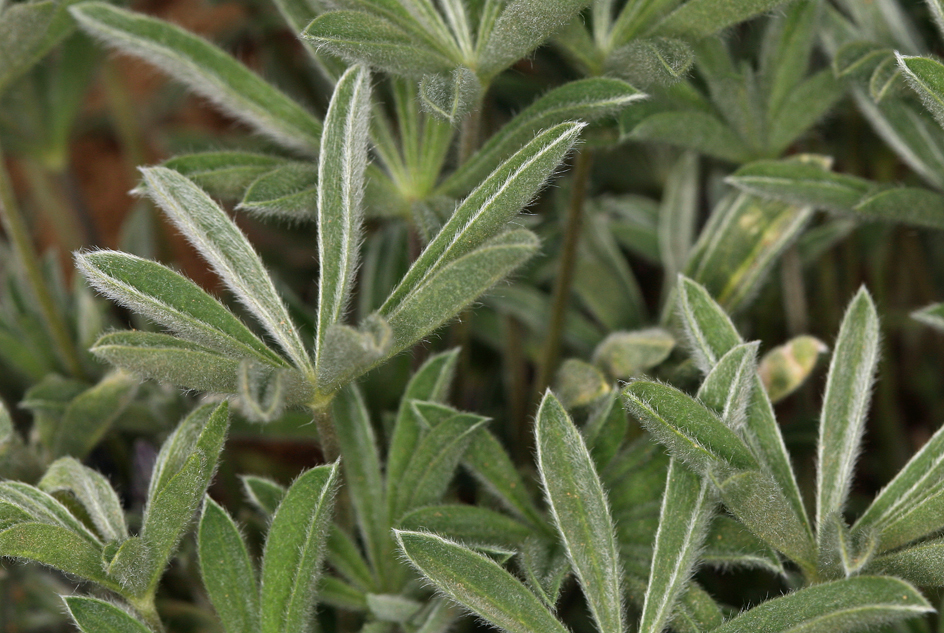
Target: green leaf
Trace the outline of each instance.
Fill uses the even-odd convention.
[[[722,307],[733,313],[746,305],[758,291],[766,276],[784,250],[796,239],[812,215],[812,209],[758,198],[745,193],[724,199],[716,206],[699,238],[685,267],[685,275],[705,286]]]
[[[256,579],[256,573],[239,530],[228,513],[211,498],[207,497],[199,524],[197,544],[201,575],[206,590],[226,633],[256,633],[259,629],[259,590]]]
[[[538,411],[535,428],[538,470],[553,520],[581,586],[598,630],[602,633],[623,630],[621,579],[619,559],[613,523],[603,488],[583,440],[564,409],[552,393],[546,392]]]
[[[96,356],[118,367],[141,376],[189,389],[223,393],[235,393],[237,389],[237,373],[239,369],[239,361],[222,355],[213,350],[166,335],[135,331],[119,332],[104,335],[91,349]]]
[[[138,379],[128,374],[119,371],[110,373],[101,379],[99,383],[82,393],[68,404],[52,439],[51,453],[55,456],[72,455],[83,459],[103,437],[117,418],[122,414],[137,392],[139,383]]]
[[[312,606],[333,506],[333,499],[338,483],[338,463],[310,469],[300,476],[289,489],[273,518],[266,540],[262,570],[261,633],[288,633],[308,629],[313,615]]]
[[[549,542],[532,535],[520,546],[518,563],[527,584],[549,609],[554,609],[560,595],[563,583],[570,572],[571,566],[567,553],[563,546],[556,542]]]
[[[470,191],[542,130],[569,120],[581,120],[589,123],[615,115],[633,102],[644,99],[645,95],[626,83],[618,79],[598,77],[573,81],[547,92],[518,114],[496,134],[492,135],[486,143],[437,188],[436,192],[453,197],[458,197]]]
[[[641,380],[632,383],[623,390],[624,401],[629,410],[657,440],[664,444],[675,457],[684,461],[697,472],[703,473],[717,464],[726,464],[737,469],[754,469],[759,465],[748,446],[709,409],[683,392],[664,384]]]
[[[395,534],[401,548],[408,560],[444,594],[470,610],[494,626],[512,633],[566,633],[567,630],[526,586],[492,560],[458,544],[431,534],[396,530]]]
[[[835,75],[842,80],[847,78],[861,81],[866,80],[871,76],[879,64],[890,57],[894,57],[894,51],[867,40],[856,40],[847,43],[840,47],[834,55],[832,64]]]
[[[680,274],[678,281],[678,308],[681,320],[692,351],[693,359],[703,374],[708,374],[726,353],[743,342],[729,316],[715,301],[704,286]]]
[[[537,509],[525,483],[505,449],[496,437],[486,429],[481,429],[471,440],[464,455],[463,465],[468,468],[485,489],[501,502],[506,508],[526,521],[535,529],[544,533],[550,532],[541,512]]]
[[[432,272],[393,308],[386,314],[394,339],[390,355],[406,348],[432,333],[435,329],[454,316],[532,256],[538,249],[538,238],[530,231],[519,229],[500,234],[480,246]],[[414,268],[421,264],[418,259],[414,264]]]
[[[354,507],[357,523],[370,561],[375,569],[383,569],[389,554],[386,550],[389,539],[390,520],[384,490],[384,483],[376,440],[362,395],[359,389],[352,385],[339,391],[332,403],[332,413],[339,444],[345,481]]]
[[[514,519],[489,509],[470,505],[451,505],[447,504],[419,508],[406,513],[398,522],[398,528],[411,531],[423,531],[442,535],[455,541],[475,545],[485,545],[512,548],[516,547],[531,535],[532,531],[529,527]]]
[[[941,0],[926,0],[926,3],[931,13],[939,32],[944,36],[944,5]]]
[[[326,562],[360,591],[369,591],[374,590],[377,583],[367,562],[362,555],[359,544],[334,524],[330,529],[326,544]]]
[[[944,330],[944,303],[933,304],[912,313],[911,317],[933,327],[939,330]]]
[[[286,488],[271,480],[263,477],[248,475],[242,475],[240,478],[242,482],[244,491],[252,504],[254,505],[268,517],[274,514],[282,500],[286,492]]]
[[[913,493],[884,517],[880,529],[879,551],[888,551],[911,542],[921,537],[940,531],[944,524],[944,482],[939,482],[918,492],[908,491]],[[870,530],[862,529],[859,525],[853,535],[869,534]],[[940,476],[938,472],[933,473]]]
[[[162,163],[164,167],[177,171],[185,176],[214,197],[232,200],[241,200],[249,187],[261,177],[282,167],[295,164],[285,158],[273,155],[238,151],[210,151],[197,153],[178,155]]]
[[[453,474],[472,438],[480,432],[487,419],[473,414],[457,413],[433,427],[418,444],[397,486],[396,499],[393,506],[395,511],[391,516],[395,521],[409,510],[419,507],[437,503],[445,492],[452,479]]]
[[[941,562],[944,554],[944,540],[939,539],[919,543],[898,551],[875,558],[865,568],[866,573],[879,575],[894,576],[923,587],[937,587],[944,586],[944,566]]]
[[[264,219],[272,217],[281,219],[294,223],[312,221],[316,219],[318,192],[318,174],[316,166],[308,163],[299,163],[291,162],[274,168],[263,173],[244,188],[237,208],[254,214]]]
[[[656,32],[696,39],[703,38],[748,19],[767,12],[792,0],[740,0],[736,3],[732,3],[727,0],[690,0],[667,16],[656,28]]]
[[[62,598],[69,612],[76,624],[83,633],[150,633],[150,629],[127,612],[114,604],[94,598],[82,596],[63,596]]]
[[[302,37],[338,56],[354,63],[360,63],[380,69],[395,75],[419,76],[425,74],[451,71],[459,62],[451,51],[445,50],[421,27],[409,18],[395,22],[365,11],[330,11],[319,16],[302,32]]]
[[[713,114],[697,110],[658,112],[645,118],[641,122],[626,129],[624,118],[622,136],[626,139],[661,142],[686,148],[726,161],[737,163],[747,162],[753,158],[753,152],[737,134],[723,121]]]
[[[435,274],[460,258],[471,253],[502,230],[534,196],[572,147],[585,124],[569,122],[558,125],[542,132],[492,172],[458,207],[434,239],[430,242],[380,309],[380,313],[392,321],[392,313],[401,306],[407,296],[418,291]]]
[[[944,228],[944,197],[935,192],[919,188],[901,187],[879,191],[861,200],[854,209],[855,213],[865,218],[886,221],[898,222],[919,227],[925,227],[939,230]]]
[[[777,552],[767,544],[749,532],[734,518],[720,514],[714,518],[704,542],[704,546],[700,553],[699,558],[704,564],[720,568],[724,570],[737,568],[763,569],[785,577],[786,572]]]
[[[319,162],[318,213],[318,251],[319,259],[318,322],[315,349],[315,373],[319,376],[322,368],[325,340],[330,327],[342,320],[352,290],[361,239],[362,207],[370,114],[370,75],[364,67],[354,66],[343,75],[337,84],[326,117]]]
[[[9,86],[36,65],[44,56],[73,30],[75,26],[66,10],[72,1],[49,0],[26,3],[22,3],[2,9],[2,21],[0,21],[0,94],[4,93]]]
[[[482,87],[474,73],[466,67],[458,67],[448,74],[425,75],[420,83],[419,92],[420,103],[425,111],[455,126],[459,124],[475,105],[482,91]]]
[[[668,332],[658,327],[649,329],[626,332],[614,332],[598,345],[593,356],[593,362],[605,369],[610,376],[619,380],[625,380],[659,365],[666,360],[675,346],[675,338]]]
[[[600,472],[611,463],[618,453],[629,431],[628,419],[619,397],[619,390],[611,389],[604,399],[593,406],[587,418],[582,434],[598,472]]]
[[[389,594],[366,594],[368,608],[372,615],[382,622],[407,624],[419,611],[424,604],[401,595]]]
[[[821,14],[819,2],[804,0],[800,2],[794,2],[769,20],[761,50],[761,70],[765,91],[767,95],[767,110],[770,114],[781,113],[783,105],[802,81],[807,72],[817,31],[817,24]],[[779,119],[772,118],[778,128],[781,123]]]
[[[46,473],[37,485],[39,489],[50,494],[62,492],[70,493],[86,510],[103,542],[118,541],[128,538],[128,533],[121,504],[117,495],[105,477],[70,457],[65,457],[57,460],[49,467]]]
[[[586,406],[607,394],[611,388],[608,379],[597,367],[577,359],[566,359],[560,366],[556,372],[553,382],[553,390],[557,395],[566,409],[572,409]]]
[[[459,350],[455,348],[432,356],[426,360],[411,378],[401,399],[388,450],[386,468],[386,494],[391,513],[398,483],[411,460],[418,444],[422,428],[411,404],[413,400],[436,402],[444,402],[448,395],[455,373]]]
[[[662,633],[671,619],[677,602],[680,598],[699,561],[699,556],[716,504],[716,493],[709,488],[709,480],[698,476],[676,460],[671,460],[663,498],[658,531],[656,535],[649,579],[639,627],[640,633]]]
[[[796,390],[809,376],[815,367],[820,355],[828,351],[827,346],[815,337],[804,335],[793,338],[783,345],[772,349],[764,355],[758,368],[760,378],[772,402],[778,402]]]
[[[321,122],[288,97],[216,46],[167,22],[98,2],[84,2],[69,10],[80,25],[90,33],[126,53],[143,59],[163,70],[201,96],[209,100],[227,113],[244,122],[286,147],[310,154],[317,152],[322,129]]]
[[[285,367],[287,363],[271,350],[224,306],[188,279],[158,263],[121,252],[103,250],[77,254],[76,265],[93,287],[121,305],[158,323],[181,337],[235,358],[249,357],[269,365]]]
[[[830,367],[821,415],[817,460],[817,505],[816,520],[818,529],[822,534],[825,523],[832,515],[841,515],[852,484],[854,464],[860,450],[879,353],[878,346],[879,338],[878,319],[874,304],[868,292],[862,287],[850,304],[842,323]]]
[[[162,167],[142,168],[149,194],[219,275],[225,283],[279,344],[297,367],[308,375],[312,374],[311,362],[299,335],[263,264],[244,235],[220,207],[193,183],[178,173]]]
[[[32,486],[21,482],[5,481],[0,483],[0,507],[11,506],[20,512],[15,513],[21,516],[26,515],[33,521],[44,524],[63,528],[90,544],[100,547],[100,540],[59,501],[50,495]]]
[[[153,588],[189,526],[215,471],[229,425],[228,406],[225,402],[219,405],[209,404],[201,406],[184,419],[162,447],[154,467],[142,524],[141,537],[147,545],[151,555],[148,587]],[[121,551],[113,564],[118,565]]]
[[[479,43],[480,50],[478,71],[481,76],[490,78],[527,55],[574,18],[589,4],[589,0],[559,0],[551,3],[535,2],[528,0],[509,0],[489,33],[487,39]]]
[[[319,603],[357,613],[367,611],[366,593],[335,577],[323,575],[319,577],[316,593]]]
[[[607,56],[605,66],[608,72],[624,78],[637,85],[645,86],[654,85],[670,85],[683,79],[695,62],[695,54],[690,44],[686,41],[674,38],[656,37],[638,39],[618,48]]]
[[[747,611],[713,630],[718,633],[753,633],[760,631],[775,633],[840,633],[858,631],[919,616],[932,610],[930,605],[919,592],[906,582],[893,578],[863,576],[812,586],[766,602]]]
[[[732,430],[739,431],[743,428],[753,389],[756,383],[755,378],[757,369],[756,356],[759,343],[737,345],[730,349],[709,372],[698,391],[697,398],[720,416],[721,420]]]
[[[105,574],[102,565],[102,545],[91,542],[86,538],[63,526],[45,523],[23,522],[0,531],[0,556],[19,559],[28,559],[57,569],[65,573],[90,580],[112,590],[120,590],[119,585]]]
[[[700,200],[698,158],[697,154],[686,151],[673,167],[667,179],[658,218],[659,251],[667,282],[671,283],[684,266],[694,242]]]
[[[898,67],[911,87],[921,99],[925,107],[943,127],[944,125],[944,65],[937,61],[926,57],[920,57],[904,56],[896,52],[896,56]]]

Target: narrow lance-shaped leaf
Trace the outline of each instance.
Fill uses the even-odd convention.
[[[865,569],[866,573],[886,575],[898,577],[920,586],[935,587],[944,586],[944,566],[942,562],[944,558],[944,541],[940,539],[928,540],[874,559]]]
[[[7,87],[27,72],[76,27],[66,11],[71,1],[46,0],[37,2],[22,3],[4,8],[0,2],[0,10],[3,14],[3,19],[0,23],[0,94],[4,93]]]
[[[412,565],[428,578],[439,591],[470,610],[491,624],[510,633],[567,633],[567,629],[555,618],[534,594],[516,578],[499,566],[496,562],[461,545],[431,534],[396,530],[395,534],[401,549]]]
[[[698,561],[698,555],[704,541],[709,523],[714,512],[715,494],[711,489],[708,478],[699,477],[679,461],[673,459],[670,464],[663,498],[658,531],[656,535],[649,579],[639,627],[640,633],[661,633],[672,618],[676,604],[686,587]]]
[[[581,120],[589,123],[616,114],[625,107],[647,96],[619,79],[597,77],[569,82],[546,93],[518,114],[437,188],[438,193],[455,197],[460,196],[471,190],[517,150],[534,137],[538,131],[568,120]]]
[[[264,173],[252,181],[243,190],[237,209],[254,214],[263,219],[272,218],[279,218],[292,223],[312,221],[316,219],[318,192],[318,166],[309,163],[289,162]],[[212,190],[207,191],[212,194]]]
[[[317,152],[322,129],[321,123],[296,103],[214,45],[169,23],[99,2],[84,2],[69,10],[84,29],[124,52],[144,59],[160,68],[221,108],[287,147],[311,154]]]
[[[672,169],[666,182],[662,203],[660,207],[658,231],[660,256],[668,282],[673,281],[684,266],[693,243],[698,214],[699,190],[698,155],[692,152],[686,152],[679,160]]]
[[[757,369],[756,354],[760,343],[754,342],[733,347],[723,356],[705,378],[697,394],[698,399],[719,414],[722,420],[729,428],[738,431],[743,428],[753,389],[756,383],[755,377]]]
[[[397,524],[399,528],[412,531],[423,531],[436,533],[459,542],[514,548],[518,546],[531,535],[532,531],[528,526],[501,513],[482,507],[463,504],[446,504],[419,508],[404,515]]]
[[[158,263],[121,252],[103,250],[76,254],[76,265],[93,287],[121,305],[162,325],[183,338],[214,349],[228,356],[249,357],[273,366],[287,366],[284,360],[272,351],[224,306],[188,279]]]
[[[944,125],[944,65],[937,61],[926,57],[916,57],[906,56],[896,53],[898,66],[911,87],[918,95],[927,109],[941,125]]]
[[[106,575],[102,567],[102,546],[79,535],[74,531],[59,525],[33,522],[21,522],[0,531],[0,556],[33,561],[52,567],[68,574],[93,581],[108,589],[119,590],[121,586]],[[0,503],[0,512],[4,509]]]
[[[52,464],[38,484],[39,488],[47,493],[68,492],[84,507],[104,542],[119,541],[128,537],[128,533],[121,504],[116,493],[104,476],[68,456],[58,460]]]
[[[259,629],[259,590],[254,569],[244,542],[235,523],[226,511],[212,499],[207,497],[198,529],[197,544],[201,575],[206,590],[226,633],[256,633]]]
[[[916,617],[933,610],[930,605],[916,589],[904,581],[887,577],[861,576],[812,586],[763,603],[745,612],[712,631],[719,633],[755,633],[759,631],[774,633],[843,633],[863,630]]]
[[[312,604],[333,507],[333,497],[338,484],[338,463],[313,468],[301,475],[289,489],[274,517],[266,539],[262,570],[261,633],[292,633],[305,630],[311,625],[313,614]]]
[[[61,527],[75,534],[79,538],[89,543],[97,546],[101,544],[101,540],[78,519],[59,501],[49,494],[22,482],[5,481],[0,483],[0,504],[11,506],[17,510],[17,515],[39,523]]]
[[[319,296],[315,364],[316,375],[320,368],[325,338],[330,327],[341,320],[349,298],[357,265],[361,237],[362,203],[364,188],[364,172],[367,162],[367,144],[370,115],[370,76],[365,68],[356,66],[349,69],[337,83],[326,117],[319,163],[318,212]]]
[[[851,487],[854,464],[859,452],[878,358],[878,319],[873,302],[867,291],[863,288],[857,294],[848,308],[842,324],[830,367],[822,411],[817,457],[817,525],[820,531],[832,515],[841,513]]]
[[[462,256],[469,253],[500,231],[534,196],[574,144],[585,124],[572,122],[558,125],[541,133],[501,165],[461,203],[434,239],[430,242],[380,309],[381,315],[388,317],[400,305],[407,294],[413,292],[436,272]]]
[[[83,459],[105,435],[113,423],[125,410],[137,392],[140,381],[135,377],[122,371],[115,371],[106,375],[96,384],[72,400],[66,408],[52,439],[51,451],[54,456],[71,455]]]
[[[944,331],[944,303],[938,303],[926,307],[920,310],[913,312],[911,316],[916,319],[940,330]]]
[[[202,152],[178,155],[164,162],[163,166],[181,173],[216,198],[240,200],[243,196],[247,188],[260,177],[283,166],[296,164],[281,156],[239,151],[223,151]]]
[[[618,632],[623,630],[621,574],[613,523],[603,488],[585,444],[566,412],[552,393],[546,392],[538,412],[535,428],[538,469],[553,519],[600,633]]]
[[[75,623],[83,633],[150,633],[151,629],[132,616],[128,612],[109,602],[85,596],[63,596],[63,600]]]
[[[300,370],[311,376],[313,371],[309,357],[288,313],[259,257],[241,231],[218,205],[204,192],[182,175],[162,167],[141,169],[150,195],[220,276],[226,284],[258,319]]]
[[[699,39],[768,11],[791,0],[740,0],[736,4],[723,0],[689,0],[656,26],[655,32],[662,34],[676,35]]]

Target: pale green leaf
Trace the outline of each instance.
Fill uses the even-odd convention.
[[[252,504],[254,505],[268,517],[274,514],[285,495],[286,491],[285,487],[269,479],[263,477],[248,475],[241,475],[241,479],[244,491]]]
[[[85,509],[93,523],[103,542],[118,541],[128,538],[128,533],[121,504],[116,493],[105,477],[70,457],[65,457],[53,462],[36,487],[50,494],[63,492],[70,493]]]
[[[658,217],[659,251],[667,282],[671,283],[682,270],[688,258],[689,252],[694,242],[700,201],[698,155],[692,152],[686,152],[676,163],[670,172],[666,182]]]
[[[37,488],[21,482],[3,481],[0,485],[0,503],[4,506],[11,506],[17,510],[16,514],[21,518],[28,516],[30,521],[35,521],[47,525],[63,528],[82,540],[99,548],[102,541],[68,510],[66,506],[49,494]]]
[[[330,528],[326,543],[326,562],[349,582],[361,591],[372,591],[377,584],[371,569],[361,553],[361,549],[358,543],[335,524]]]
[[[261,174],[244,188],[237,209],[255,214],[261,218],[279,218],[293,223],[314,221],[316,217],[318,190],[318,174],[316,165],[292,162],[275,167]]]
[[[675,346],[675,338],[668,332],[659,328],[648,329],[626,332],[614,332],[598,345],[593,354],[593,362],[606,370],[609,375],[616,379],[625,380],[659,365],[667,358]]]
[[[76,265],[92,286],[121,305],[158,323],[183,338],[236,358],[248,357],[273,366],[287,366],[286,362],[271,350],[224,306],[189,280],[160,264],[124,253],[104,250],[77,254]]]
[[[423,531],[438,534],[459,542],[475,545],[485,545],[515,548],[531,535],[531,529],[522,523],[505,515],[486,508],[470,505],[450,505],[446,504],[419,508],[406,513],[398,522],[397,528],[412,531]]]
[[[641,380],[632,383],[623,390],[623,398],[628,408],[656,439],[665,445],[675,457],[684,461],[697,472],[703,473],[716,465],[725,464],[738,469],[750,469],[757,468],[758,463],[748,447],[718,416],[702,404],[679,390],[664,384]]]
[[[655,37],[637,39],[616,49],[606,58],[605,67],[608,72],[624,78],[636,85],[644,86],[657,85],[670,85],[683,79],[695,62],[695,55],[690,43],[676,38]]]
[[[476,104],[482,91],[482,87],[474,73],[466,67],[458,67],[449,74],[425,75],[420,83],[419,92],[420,103],[425,111],[454,126],[458,125]]]
[[[259,629],[259,590],[256,579],[256,573],[239,530],[228,513],[212,499],[207,496],[199,525],[197,536],[197,547],[203,584],[226,633],[256,633]]]
[[[701,548],[716,505],[716,494],[709,486],[709,480],[698,476],[677,460],[671,460],[669,468],[652,558],[652,564],[639,627],[640,633],[661,633],[670,621],[676,605],[697,565]]]
[[[22,3],[6,8],[0,7],[0,11],[3,15],[0,21],[0,94],[4,93],[9,85],[26,73],[74,29],[74,23],[67,12],[67,7],[75,1],[48,0],[26,3]]]
[[[829,516],[842,513],[852,484],[853,468],[859,452],[877,364],[879,338],[878,319],[874,304],[868,292],[862,287],[850,304],[842,323],[830,367],[821,415],[817,460],[817,504],[816,521],[820,533]]]
[[[311,154],[317,152],[322,129],[321,122],[288,97],[214,45],[170,23],[99,2],[84,2],[70,10],[80,25],[94,36],[128,54],[139,57],[160,68],[234,117],[243,121],[287,147]]]
[[[566,633],[567,630],[526,586],[492,560],[458,544],[431,534],[405,531],[394,531],[403,552],[411,563],[432,582],[437,589],[491,624],[510,633]]]
[[[628,139],[661,142],[694,150],[728,162],[739,163],[748,162],[754,155],[749,146],[723,121],[713,114],[697,110],[659,112],[647,117],[629,129],[623,129],[623,137]]]
[[[241,200],[248,189],[257,179],[279,168],[293,163],[285,158],[275,155],[237,151],[210,151],[176,156],[162,163],[164,167],[180,172],[214,197],[231,200]]]
[[[931,13],[939,32],[944,36],[944,3],[940,0],[926,0],[926,3]]]
[[[729,350],[708,373],[698,391],[697,398],[720,416],[721,420],[731,429],[737,431],[743,428],[755,381],[757,367],[756,356],[759,343],[737,345]]]
[[[291,633],[304,630],[312,623],[314,597],[333,507],[333,499],[338,483],[338,463],[310,469],[300,476],[289,489],[274,516],[266,539],[261,576],[261,626],[259,630],[263,633]]]
[[[933,304],[912,313],[913,318],[939,330],[944,330],[944,303]]]
[[[941,538],[916,544],[901,550],[875,558],[865,568],[866,573],[894,576],[923,587],[937,587],[944,586],[944,542]]]
[[[786,572],[777,552],[766,543],[749,532],[741,523],[729,516],[719,515],[714,518],[704,542],[704,546],[700,553],[699,558],[704,564],[725,570],[738,568],[761,569],[783,576]]]
[[[382,622],[407,624],[419,611],[424,604],[401,595],[391,594],[375,594],[367,593],[366,598],[368,608],[372,615]]]
[[[364,67],[353,66],[338,81],[327,113],[319,158],[318,215],[318,249],[319,263],[318,324],[315,348],[315,373],[319,375],[323,359],[325,340],[330,327],[342,319],[350,297],[357,265],[361,238],[362,206],[370,113],[370,75]]]
[[[847,78],[861,81],[866,80],[871,76],[878,64],[894,55],[894,51],[867,40],[856,40],[845,44],[836,51],[832,62],[833,70],[837,78],[843,79]]]
[[[778,402],[796,390],[809,376],[815,367],[820,355],[829,350],[824,343],[812,336],[803,335],[794,338],[782,345],[772,349],[764,355],[758,368],[759,375],[772,402]]]
[[[809,587],[763,603],[745,612],[712,631],[719,633],[754,633],[761,631],[772,633],[842,633],[863,630],[919,616],[932,610],[930,605],[919,592],[906,582],[894,578],[862,576]]]
[[[375,569],[382,569],[387,565],[390,521],[384,490],[384,483],[376,440],[363,397],[359,389],[352,385],[339,391],[332,403],[332,414],[341,454],[345,481],[354,509],[359,531],[369,558]]]
[[[630,431],[627,416],[619,396],[619,391],[615,389],[610,389],[608,394],[592,407],[582,430],[582,434],[598,472],[600,472],[610,464],[619,452],[624,440]]]
[[[123,609],[109,602],[85,596],[63,596],[63,600],[69,613],[80,630],[84,633],[150,633],[151,629],[146,626]]]
[[[555,374],[552,385],[553,391],[560,399],[563,406],[567,409],[586,406],[607,394],[610,389],[610,383],[606,376],[595,366],[578,359],[566,359],[560,366]]]
[[[18,559],[31,560],[57,569],[68,574],[93,581],[109,589],[118,590],[120,586],[106,575],[102,567],[102,545],[93,543],[66,527],[44,523],[22,522],[0,531],[0,556]]]
[[[689,0],[656,26],[656,32],[696,39],[706,37],[738,23],[769,11],[792,0],[739,0],[735,3],[725,0]]]
[[[219,206],[194,184],[178,173],[162,167],[142,168],[149,194],[221,277],[226,284],[258,319],[300,370],[307,374],[312,374],[311,362],[299,335],[261,260],[240,230]]]
[[[569,82],[544,94],[519,113],[497,133],[491,136],[487,142],[437,188],[437,192],[454,197],[463,195],[474,188],[504,161],[536,136],[539,131],[569,120],[581,120],[589,123],[615,115],[631,103],[644,99],[645,95],[619,79],[598,77]]]
[[[549,541],[533,536],[523,542],[519,548],[518,565],[528,586],[544,603],[550,609],[554,609],[560,595],[563,583],[572,568],[565,549],[561,544]]]
[[[603,488],[584,442],[563,407],[551,393],[547,391],[538,411],[535,428],[538,470],[553,520],[581,586],[598,630],[602,633],[623,631],[621,576],[613,523]]]
[[[944,125],[944,65],[932,58],[906,56],[896,53],[896,57],[898,66],[911,87],[918,95],[927,109],[941,125]]]
[[[490,78],[527,55],[577,15],[589,4],[589,0],[559,0],[555,2],[532,2],[528,0],[510,0],[505,6],[484,42],[480,42],[479,75]]]

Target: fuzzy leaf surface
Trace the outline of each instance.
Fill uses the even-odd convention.
[[[67,11],[68,6],[74,2],[57,0],[49,0],[39,2],[23,3],[7,7],[0,6],[3,18],[0,22],[0,94],[4,93],[7,87],[27,72],[74,29],[74,23]]]
[[[728,0],[689,0],[665,18],[656,28],[656,33],[683,36],[694,39],[706,37],[726,28],[771,10],[792,0],[743,0],[733,3]]]
[[[605,493],[586,445],[564,408],[551,392],[546,392],[538,412],[535,428],[538,468],[553,520],[581,586],[598,630],[603,633],[623,630],[621,575],[615,532]]]
[[[234,117],[243,121],[284,146],[310,154],[317,152],[322,129],[322,123],[288,97],[214,45],[170,23],[98,2],[84,2],[70,10],[82,28],[119,50],[152,63]]]
[[[275,155],[238,151],[227,151],[211,151],[179,155],[165,161],[162,166],[177,171],[191,180],[214,197],[230,200],[241,200],[247,189],[260,177],[290,163],[288,159]]]
[[[252,213],[261,218],[275,218],[294,223],[301,222],[309,222],[316,219],[318,188],[318,176],[317,167],[308,163],[290,162],[265,172],[251,182],[244,190],[237,208]]]
[[[503,514],[477,506],[457,504],[446,504],[415,509],[402,517],[398,523],[398,528],[410,531],[423,531],[438,534],[459,542],[477,545],[488,545],[509,548],[514,548],[521,544],[531,533],[531,529],[520,522]]]
[[[83,633],[150,633],[150,629],[127,612],[114,604],[94,598],[82,596],[63,596],[63,600],[69,613],[76,624]]]
[[[912,313],[912,317],[939,330],[944,330],[944,303],[938,303],[926,307]]]
[[[91,542],[68,528],[46,523],[22,522],[0,531],[0,556],[19,559],[35,561],[75,576],[93,581],[108,589],[119,590],[119,585],[106,575],[102,567],[102,546]]]
[[[208,195],[188,179],[174,171],[160,167],[141,169],[149,194],[219,275],[225,283],[279,344],[295,365],[306,374],[312,374],[311,362],[298,333],[261,260],[238,227]]]
[[[74,458],[64,457],[54,462],[37,485],[38,488],[50,494],[61,492],[69,492],[85,508],[103,542],[118,541],[128,538],[128,533],[123,511],[117,494],[104,476],[82,464]]]
[[[397,530],[395,534],[402,550],[412,564],[434,584],[437,589],[491,624],[510,633],[566,633],[567,630],[526,586],[492,560],[456,543],[431,534]]]
[[[261,633],[291,633],[304,630],[310,625],[313,615],[313,602],[333,506],[333,499],[338,483],[338,463],[312,468],[300,476],[289,489],[274,516],[267,536],[262,565]]]

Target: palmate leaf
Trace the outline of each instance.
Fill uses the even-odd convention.
[[[713,630],[719,633],[753,633],[760,631],[775,633],[841,633],[863,630],[919,616],[932,610],[931,606],[916,589],[904,581],[887,577],[861,576],[812,586],[766,602],[747,611]]]
[[[338,463],[320,466],[307,471],[298,478],[289,489],[274,516],[266,539],[261,576],[261,626],[259,630],[263,633],[291,633],[304,630],[310,625],[313,615],[312,604],[333,507],[333,499],[338,483]]]
[[[77,22],[90,33],[122,51],[141,58],[157,66],[227,112],[286,147],[309,154],[317,153],[322,129],[321,122],[288,97],[214,45],[167,22],[98,2],[85,2],[70,9]]]
[[[647,96],[619,79],[597,77],[573,81],[551,90],[536,100],[518,114],[443,182],[437,189],[438,193],[454,197],[461,196],[472,190],[503,162],[508,159],[540,131],[569,120],[579,120],[590,123],[616,114],[629,105]]]
[[[256,573],[239,530],[227,512],[211,498],[207,497],[199,524],[197,544],[201,575],[206,590],[226,633],[256,633],[259,629],[259,589],[256,578]]]
[[[428,578],[437,589],[491,624],[510,633],[566,633],[567,630],[526,586],[492,560],[461,545],[431,534],[397,530],[395,534],[401,549],[412,565]]]
[[[318,324],[315,347],[315,374],[320,375],[326,337],[330,328],[341,320],[348,302],[357,265],[361,238],[362,202],[367,154],[368,126],[370,118],[370,75],[364,67],[354,66],[341,77],[336,86],[326,117],[319,160],[318,219],[319,286],[318,293]]]
[[[606,496],[590,455],[578,431],[562,406],[551,392],[546,392],[538,412],[535,428],[538,469],[553,520],[580,584],[599,632],[606,633],[623,630],[621,577],[617,545]]]
[[[142,170],[148,193],[220,276],[224,282],[259,320],[270,334],[279,344],[298,369],[309,376],[315,373],[301,338],[259,257],[241,231],[218,205],[193,183],[178,173],[163,167],[151,167]]]
[[[871,393],[871,388],[878,360],[878,319],[873,301],[864,287],[857,294],[848,308],[840,330],[829,372],[821,417],[817,459],[817,505],[816,520],[820,537],[824,532],[825,522],[842,512],[852,483],[853,467],[859,451]]]

